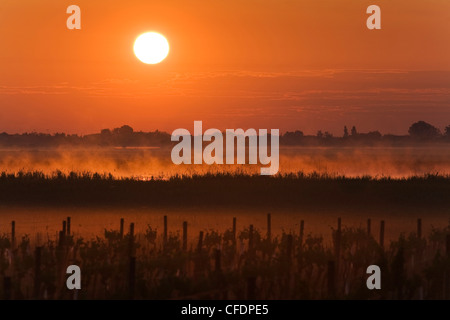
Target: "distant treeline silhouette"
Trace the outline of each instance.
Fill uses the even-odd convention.
[[[171,134],[157,130],[150,132],[134,131],[133,128],[127,125],[120,126],[122,127],[111,129],[103,129],[98,133],[83,135],[59,133],[51,134],[39,133],[35,132],[19,134],[9,134],[5,132],[0,134],[0,146],[41,147],[73,146],[88,147],[96,146],[99,147],[157,147],[172,146],[171,138]],[[443,133],[436,127],[424,121],[419,121],[409,126],[408,135],[381,134],[379,131],[364,133],[359,133],[354,125],[349,132],[347,126],[344,127],[342,136],[337,137],[326,131],[319,130],[316,135],[306,135],[300,130],[286,132],[280,136],[280,144],[290,146],[332,146],[365,145],[369,146],[381,144],[398,145],[408,145],[418,143],[443,142],[450,142],[450,124],[446,127]]]

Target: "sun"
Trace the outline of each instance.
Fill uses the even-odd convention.
[[[159,63],[164,60],[167,56],[169,52],[169,44],[166,38],[162,35],[158,33],[154,32],[147,32],[138,36],[134,44],[134,52],[137,58],[144,63],[149,64],[155,64]]]

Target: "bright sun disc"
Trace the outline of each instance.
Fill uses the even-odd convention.
[[[134,52],[137,58],[141,61],[147,64],[156,64],[160,62],[166,58],[169,52],[169,44],[165,37],[158,33],[154,32],[149,32],[142,34],[135,40],[134,47]]]

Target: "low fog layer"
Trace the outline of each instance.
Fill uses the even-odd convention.
[[[171,148],[122,148],[107,147],[103,148],[70,148],[28,149],[0,149],[0,165],[1,171],[11,172],[26,171],[41,171],[49,175],[57,170],[67,173],[71,171],[80,172],[87,172],[110,173],[115,177],[131,177],[143,179],[164,179],[174,175],[185,175],[221,172],[242,172],[259,174],[260,165],[174,165],[170,158]],[[428,174],[450,174],[450,146],[430,146],[428,147],[307,147],[280,147],[280,173],[284,174],[302,171],[306,173],[318,172],[333,175],[360,176],[367,175],[378,177],[390,176],[396,178]]]

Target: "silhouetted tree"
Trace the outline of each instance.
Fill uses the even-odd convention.
[[[445,129],[444,134],[446,138],[450,138],[450,125],[446,126]]]
[[[115,133],[121,135],[131,135],[133,132],[133,128],[127,125],[124,125],[119,128],[116,128],[112,131]]]
[[[420,139],[435,139],[441,136],[441,133],[439,129],[428,123],[424,121],[419,121],[410,126],[410,127],[408,131],[409,135],[413,138]]]
[[[100,139],[99,143],[102,145],[108,145],[112,143],[111,136],[112,138],[112,134],[110,129],[102,129],[100,133]],[[89,138],[88,136],[87,138]]]
[[[133,144],[133,128],[127,125],[124,125],[119,128],[115,128],[112,133],[117,136],[117,140],[120,145],[124,147],[128,146]]]
[[[110,136],[111,134],[111,130],[109,129],[102,129],[101,131],[101,135],[104,136]]]
[[[378,131],[371,131],[366,134],[367,137],[373,139],[380,139],[382,138],[382,134]]]
[[[355,126],[353,126],[351,130],[351,136],[357,136],[357,134],[358,134]]]
[[[282,136],[282,140],[281,141],[286,144],[294,145],[299,143],[302,139],[304,135],[302,131],[297,130],[294,132],[287,132]]]
[[[304,136],[302,135],[304,135],[302,131],[297,130],[294,132],[287,132],[283,135],[286,137],[291,137],[300,138]]]
[[[343,138],[348,138],[349,135],[348,130],[348,129],[345,125],[344,127],[344,133]]]
[[[324,135],[323,134],[321,130],[319,130],[316,135],[319,139],[323,138]]]

